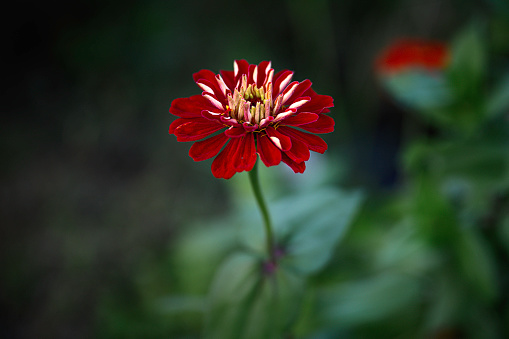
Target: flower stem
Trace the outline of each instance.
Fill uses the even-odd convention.
[[[263,218],[266,235],[267,249],[269,256],[270,261],[275,264],[274,249],[274,244],[273,235],[270,217],[269,213],[262,194],[260,187],[258,175],[258,160],[254,167],[249,173],[249,177],[252,188],[257,202]]]

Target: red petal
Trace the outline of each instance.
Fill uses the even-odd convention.
[[[290,105],[287,102],[293,94],[294,92],[297,88],[299,84],[299,82],[298,81],[294,81],[287,85],[286,87],[281,93],[283,96],[281,101],[283,105]]]
[[[169,127],[169,134],[174,134],[175,130],[180,126],[186,123],[188,123],[194,121],[194,119],[190,119],[178,118],[171,123]]]
[[[275,84],[276,80],[282,76],[285,72],[289,72],[289,70],[282,70],[278,72],[273,75],[273,85],[276,85]],[[275,98],[277,96],[273,91],[273,98]],[[275,87],[273,86],[273,87],[274,89]]]
[[[314,122],[319,118],[318,114],[313,113],[303,112],[289,117],[281,121],[282,126],[283,125],[298,126],[308,124]]]
[[[292,141],[292,146],[290,150],[285,152],[286,155],[294,161],[298,163],[300,163],[309,160],[310,156],[309,148],[308,148],[306,144],[298,140],[294,139]]]
[[[175,128],[174,133],[177,137],[177,141],[181,142],[190,141],[194,141],[202,139],[224,128],[222,124],[207,120],[203,118],[189,119],[189,120],[193,120],[179,126]]]
[[[254,71],[257,66],[253,64],[249,64],[248,73],[248,84],[251,84],[255,82],[254,77]]]
[[[209,70],[205,69],[203,69],[198,72],[193,74],[193,78],[195,82],[196,82],[201,79],[205,79],[211,82],[213,82],[215,77],[215,73]]]
[[[234,74],[234,72],[233,71],[221,70],[220,72],[226,85],[227,85],[231,92],[232,90],[232,93],[235,87]]]
[[[288,137],[280,133],[275,129],[271,126],[267,127],[266,132],[270,139],[274,144],[278,148],[283,151],[288,151],[291,147],[291,139]]]
[[[171,106],[169,112],[174,115],[178,116],[182,118],[190,118],[201,117],[201,110],[208,110],[217,111],[217,108],[211,104],[208,100],[199,95],[189,97],[185,98],[178,98],[172,101]]]
[[[306,167],[305,162],[297,163],[284,154],[282,154],[282,161],[286,164],[296,173],[302,173],[305,171]]]
[[[270,62],[268,61],[263,61],[259,63],[257,73],[258,71],[257,79],[255,79],[257,87],[261,87],[265,81],[269,65],[270,65]]]
[[[288,70],[278,72],[274,77],[273,88],[273,98],[276,98],[286,87],[290,82],[293,75],[293,72]]]
[[[228,179],[232,177],[236,172],[232,164],[231,159],[234,152],[236,151],[239,140],[238,138],[234,139],[230,139],[230,142],[226,146],[213,161],[211,166],[212,174],[217,178],[221,178]]]
[[[194,74],[193,73],[193,78],[196,83],[201,82],[208,86],[209,87],[214,91],[214,96],[220,101],[224,100],[225,98],[217,81],[215,77],[216,75],[215,73],[209,70],[202,70]]]
[[[317,95],[310,87],[305,93],[306,96],[310,96],[311,100],[299,108],[299,111],[304,112],[320,113],[324,111],[325,108],[333,107],[334,106],[332,97],[327,95]]]
[[[323,154],[327,150],[328,146],[326,142],[321,138],[315,135],[303,132],[299,130],[284,126],[280,126],[278,129],[281,133],[286,135],[292,138],[300,141],[306,144],[311,151],[317,152]]]
[[[205,110],[201,112],[202,117],[208,120],[215,121],[220,121],[221,117],[223,116],[222,113],[211,112],[207,110]]]
[[[249,67],[249,63],[245,60],[241,59],[243,60],[235,60],[234,63],[234,79],[235,87],[240,79],[241,79],[243,74],[244,74],[248,75]]]
[[[216,79],[214,77],[214,82],[212,82],[206,79],[200,79],[196,81],[196,82],[200,88],[213,96],[221,102],[226,100],[226,98],[223,93]],[[208,87],[212,90],[212,94],[208,89],[201,87],[200,84],[204,85]]]
[[[334,127],[335,123],[333,119],[329,116],[322,114],[320,114],[318,120],[314,122],[304,125],[298,127],[309,132],[316,133],[329,133],[334,131]]]
[[[270,141],[269,137],[265,134],[257,133],[257,151],[260,156],[260,158],[264,164],[268,167],[278,165],[281,161],[281,151]]]
[[[253,167],[257,159],[255,146],[254,137],[253,133],[249,133],[240,139],[237,148],[233,156],[233,165],[234,169],[238,172],[246,171],[250,171]]]
[[[225,135],[231,138],[235,138],[244,136],[247,132],[242,125],[238,125],[240,126],[233,127],[233,126],[229,128],[225,131]]]
[[[211,103],[213,107],[215,107],[214,111],[218,112],[217,111],[219,110],[221,112],[225,110],[225,104],[224,106],[225,100],[218,100],[218,98],[211,94],[207,92],[203,92],[202,95],[203,97]]]
[[[223,132],[217,135],[202,141],[195,142],[191,147],[189,151],[189,155],[196,161],[202,161],[216,156],[221,149],[228,140],[229,139]]]
[[[297,99],[304,95],[302,94],[305,92],[310,88],[312,84],[310,80],[307,79],[299,83],[291,97],[288,99],[287,104],[290,105]]]

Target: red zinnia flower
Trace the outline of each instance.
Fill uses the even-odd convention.
[[[324,154],[327,144],[318,136],[304,132],[319,133],[331,133],[334,129],[334,120],[326,114],[333,105],[333,98],[326,95],[319,95],[311,89],[311,81],[290,82],[294,73],[286,69],[275,74],[270,62],[264,61],[258,65],[250,64],[244,60],[235,60],[234,71],[223,71],[217,75],[208,70],[203,70],[193,75],[195,81],[203,90],[202,95],[175,99],[171,104],[170,113],[179,117],[169,126],[169,133],[175,135],[178,141],[197,141],[191,147],[189,154],[195,161],[202,161],[218,155],[212,163],[212,172],[215,177],[229,179],[237,172],[250,171],[256,162],[258,153],[265,166],[274,166],[283,161],[297,173],[302,173],[305,169],[305,163],[310,157],[310,150]]]
[[[429,71],[440,70],[446,67],[450,58],[449,48],[444,44],[439,42],[414,39],[404,39],[396,42],[388,47],[378,58],[376,62],[377,71],[381,73],[391,73],[401,71],[410,68],[422,68]]]

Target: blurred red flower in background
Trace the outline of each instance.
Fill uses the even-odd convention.
[[[307,80],[291,82],[293,71],[283,70],[275,74],[270,62],[264,61],[258,65],[250,64],[244,60],[235,60],[234,71],[222,71],[217,75],[208,70],[203,70],[193,75],[195,82],[203,91],[201,95],[175,99],[171,104],[170,113],[179,117],[169,126],[169,133],[175,135],[178,142],[197,141],[192,146],[188,154],[197,162],[217,156],[212,163],[212,172],[215,177],[229,179],[237,172],[251,171],[257,159],[257,153],[265,166],[274,166],[283,161],[297,173],[302,173],[305,169],[305,162],[310,158],[310,151],[324,153],[328,146],[323,139],[311,133],[331,133],[334,129],[334,120],[326,114],[333,105],[333,98],[326,95],[319,95],[311,89],[311,81]]]
[[[401,39],[392,44],[380,54],[375,63],[376,71],[382,74],[398,72],[410,68],[422,68],[429,71],[440,70],[444,69],[448,65],[450,58],[450,54],[449,47],[441,42],[416,39]]]
[[[378,79],[387,92],[394,100],[408,109],[425,112],[443,108],[452,102],[454,97],[448,79],[446,69],[449,65],[452,53],[448,45],[437,41],[407,38],[397,40],[380,52],[375,60],[375,71]]]

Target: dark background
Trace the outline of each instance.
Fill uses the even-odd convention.
[[[294,69],[296,80],[312,79],[316,92],[334,96],[336,106],[332,112],[337,127],[335,133],[326,136],[330,155],[340,153],[349,157],[347,183],[384,191],[398,185],[397,157],[403,113],[386,99],[374,80],[372,63],[377,53],[395,38],[408,36],[448,41],[461,27],[474,19],[484,19],[496,15],[495,1],[371,1],[348,0],[224,2],[196,0],[182,1],[148,1],[77,1],[70,3],[18,2],[3,13],[2,28],[2,96],[0,204],[0,262],[1,266],[0,301],[3,311],[0,320],[0,336],[4,338],[77,338],[108,337],[108,329],[126,321],[146,337],[167,337],[166,327],[140,309],[136,286],[141,271],[157,277],[159,291],[171,293],[172,271],[163,269],[176,236],[189,217],[205,219],[223,214],[229,203],[228,182],[211,177],[209,161],[195,164],[187,154],[190,144],[179,143],[166,131],[173,118],[167,111],[173,99],[198,94],[200,90],[192,81],[192,74],[202,69],[232,69],[234,59],[247,59],[251,64],[270,59],[275,70]],[[119,309],[128,310],[122,321],[115,318]]]

